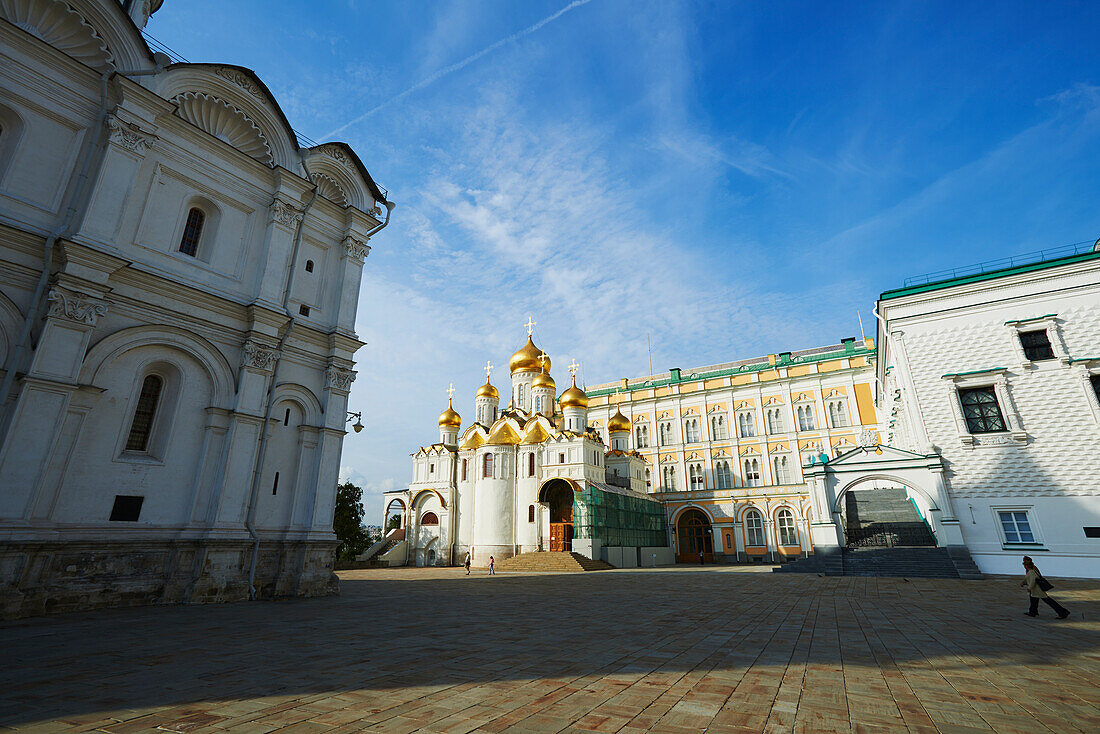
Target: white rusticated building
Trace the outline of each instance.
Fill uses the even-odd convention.
[[[161,3],[155,0],[3,0],[0,4],[0,464],[0,607],[10,616],[107,604],[241,599],[256,596],[324,594],[334,592],[332,512],[355,352],[361,345],[353,330],[367,241],[388,222],[391,205],[349,146],[336,142],[303,149],[269,89],[246,67],[173,62],[148,48],[140,31]]]
[[[882,293],[878,305],[877,399],[886,427],[885,446],[864,447],[808,469],[816,521],[811,525],[816,553],[825,554],[845,542],[839,514],[845,492],[878,482],[904,486],[930,522],[939,546],[965,546],[983,573],[1019,573],[1022,555],[1031,555],[1046,575],[1100,577],[1100,309],[1100,247],[1073,247],[1063,256],[1030,258],[995,269],[973,268]]]

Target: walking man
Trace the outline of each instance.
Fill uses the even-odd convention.
[[[494,557],[490,556],[488,567],[488,571],[489,575],[495,575],[494,565],[495,561]]]
[[[465,575],[470,575],[471,564],[472,562],[472,557],[470,551],[467,551],[463,564],[465,571]]]
[[[1070,612],[1053,599],[1049,597],[1043,587],[1050,588],[1049,582],[1044,579],[1030,556],[1023,556],[1023,565],[1026,570],[1025,578],[1021,583],[1021,587],[1026,587],[1029,593],[1030,601],[1029,611],[1025,613],[1028,617],[1038,617],[1038,605],[1040,598],[1055,611],[1059,619],[1064,619],[1069,616]]]

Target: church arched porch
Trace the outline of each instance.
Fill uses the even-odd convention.
[[[538,502],[544,508],[543,513],[549,520],[547,529],[549,541],[548,551],[571,551],[574,534],[574,492],[579,491],[576,483],[571,480],[563,478],[553,478],[544,483],[538,492]]]

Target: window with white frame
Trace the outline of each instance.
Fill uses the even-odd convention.
[[[753,487],[762,486],[760,463],[758,459],[753,458],[744,460],[744,485],[747,487]]]
[[[1005,544],[1033,544],[1037,542],[1027,509],[1012,509],[1010,510],[998,510],[997,514],[999,519]]]
[[[799,405],[796,410],[799,431],[807,431],[815,429],[813,405]]]
[[[969,388],[959,388],[958,393],[959,399],[968,432],[972,434],[1000,432],[1008,430],[997,399],[995,388],[991,386]]]
[[[1026,359],[1030,361],[1042,361],[1055,359],[1054,353],[1047,328],[1033,330],[1019,331],[1018,337]]]
[[[779,485],[790,484],[791,480],[788,458],[786,455],[772,457],[775,483]]]
[[[832,428],[844,427],[848,425],[846,404],[844,400],[840,399],[828,401],[827,406],[830,424]]]
[[[649,445],[648,426],[644,425],[639,425],[635,427],[636,448],[647,448]]]
[[[726,460],[720,460],[716,462],[716,478],[717,488],[724,489],[733,487],[733,482],[730,462]]]
[[[745,516],[745,526],[746,534],[745,541],[747,547],[764,547],[765,545],[763,522],[761,514],[755,510],[749,510]]]
[[[765,411],[767,431],[770,434],[776,434],[784,432],[782,413],[780,408],[770,408]]]
[[[519,383],[517,390],[517,408],[523,408],[525,395],[525,386],[523,383]]]
[[[724,415],[716,415],[711,417],[711,432],[712,440],[720,440],[728,438],[728,433],[726,424],[724,419]]]
[[[702,464],[698,463],[692,463],[688,465],[689,483],[690,489],[693,491],[705,489],[705,481]]]
[[[671,422],[663,422],[658,425],[659,433],[659,444],[663,446],[673,443],[674,441]]]
[[[754,416],[749,412],[742,412],[738,414],[738,424],[740,437],[745,438],[755,436],[755,425]]]
[[[675,466],[666,466],[662,468],[663,485],[664,489],[670,491],[675,491],[676,485]]]
[[[779,539],[779,544],[783,546],[799,546],[798,535],[795,526],[793,514],[787,509],[780,509],[776,516]]]
[[[690,418],[685,421],[685,443],[695,443],[701,440],[699,425],[699,422],[697,418]]]

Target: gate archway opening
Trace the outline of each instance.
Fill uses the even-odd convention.
[[[938,509],[932,499],[922,490],[894,477],[863,477],[845,486],[838,494],[834,510],[839,514],[846,547],[884,547],[905,546],[931,547],[938,546],[932,512]]]
[[[676,559],[678,563],[689,563],[712,562],[714,556],[712,527],[709,517],[700,510],[692,508],[687,510],[680,515],[676,523],[678,544]]]
[[[573,512],[574,494],[574,484],[559,478],[550,480],[541,488],[538,500],[549,509],[550,531],[549,551],[571,551],[574,532],[574,516]]]

